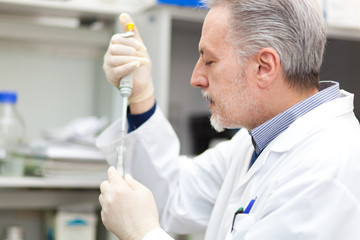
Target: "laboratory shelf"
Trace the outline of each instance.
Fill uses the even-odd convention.
[[[1,12],[21,14],[43,15],[54,16],[81,17],[95,17],[107,20],[112,21],[114,16],[118,16],[120,12],[124,12],[135,13],[143,10],[155,4],[155,0],[132,0],[119,2],[108,0],[98,1],[100,0],[89,0],[87,1],[71,0],[64,1],[60,0],[51,0],[46,1],[42,0],[0,0],[0,6]]]
[[[59,189],[63,188],[68,189],[98,189],[100,184],[104,179],[94,178],[86,178],[80,177],[82,178],[68,177],[69,178],[61,177],[0,177],[0,189],[13,188],[50,188]]]
[[[112,28],[108,27],[103,27],[98,29],[94,29],[82,27],[76,27],[77,25],[76,21],[69,21],[65,24],[54,25],[56,23],[50,24],[49,23],[48,19],[41,20],[31,17],[25,16],[19,17],[0,15],[0,38],[3,39],[18,41],[23,40],[45,44],[55,43],[64,45],[68,44],[81,46],[90,48],[102,48],[107,46],[113,32]]]
[[[336,27],[328,26],[328,37],[331,38],[342,40],[349,40],[356,41],[360,41],[360,29],[350,28]]]
[[[56,209],[62,206],[75,205],[82,205],[87,204],[98,208],[99,206],[98,198],[100,193],[98,189],[89,190],[83,189],[20,189],[0,189],[0,209],[34,209],[32,210]]]
[[[84,178],[62,178],[18,177],[0,177],[0,209],[38,209],[57,209],[58,207],[70,205],[79,205],[88,204],[97,208],[99,207],[98,197],[100,193],[99,187],[102,180],[98,179]]]

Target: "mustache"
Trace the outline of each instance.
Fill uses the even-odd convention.
[[[213,104],[214,104],[214,102],[212,98],[209,93],[205,90],[202,90],[202,94],[203,98],[207,100],[209,102]]]

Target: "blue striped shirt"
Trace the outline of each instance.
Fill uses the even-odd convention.
[[[331,81],[327,81],[325,82],[320,82],[319,92],[308,98],[300,102],[269,120],[251,131],[250,134],[252,137],[253,144],[255,149],[254,154],[250,167],[257,157],[269,143],[290,126],[294,121],[322,104],[333,100],[340,97],[339,83]]]

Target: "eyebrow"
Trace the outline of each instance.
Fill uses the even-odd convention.
[[[210,50],[205,48],[205,47],[199,49],[199,53],[202,57],[206,52],[206,55],[210,55],[211,57],[215,57],[215,54],[211,51]]]
[[[201,38],[198,45],[198,50],[200,55],[202,56],[207,50],[206,51],[206,46],[204,46],[204,45],[201,40]]]

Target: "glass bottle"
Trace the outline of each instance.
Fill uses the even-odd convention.
[[[10,226],[6,228],[6,236],[4,240],[23,240],[23,228],[19,226]]]
[[[23,174],[23,159],[13,154],[16,150],[24,144],[25,138],[25,126],[24,121],[20,115],[16,107],[17,99],[17,93],[12,91],[0,91],[0,174],[7,176],[18,176]]]

